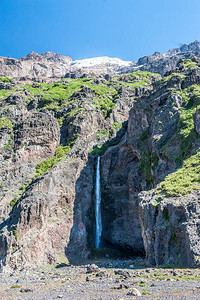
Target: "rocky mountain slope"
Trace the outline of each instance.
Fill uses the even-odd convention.
[[[11,77],[17,81],[28,82],[34,81],[39,82],[54,82],[64,77],[74,78],[98,76],[105,76],[122,74],[139,70],[152,72],[161,74],[163,77],[167,71],[168,72],[175,69],[177,62],[181,59],[191,59],[194,57],[200,57],[200,42],[196,41],[188,45],[183,45],[182,47],[174,49],[170,49],[166,54],[162,54],[156,51],[153,55],[146,56],[141,58],[137,61],[124,61],[118,58],[100,57],[73,61],[69,57],[53,53],[54,52],[48,52],[40,54],[33,52],[29,53],[27,56],[20,59],[16,59],[8,57],[0,57],[0,76],[5,77]]]
[[[8,78],[0,78],[0,216],[0,255],[1,269],[22,269],[68,261],[77,263],[90,256],[103,255],[108,251],[110,255],[135,255],[146,256],[149,263],[154,265],[169,264],[193,266],[199,266],[199,178],[200,112],[200,59],[195,58],[180,60],[175,68],[162,79],[160,75],[144,71],[104,77],[64,78],[53,83],[37,82],[26,84],[20,84]],[[95,172],[97,156],[101,156],[101,168],[102,218],[103,224],[101,250],[94,249],[95,218]],[[64,58],[57,56],[59,61]]]

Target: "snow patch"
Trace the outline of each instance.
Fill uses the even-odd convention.
[[[70,64],[73,66],[82,68],[83,67],[91,67],[98,66],[111,65],[115,65],[121,67],[125,66],[129,66],[133,63],[130,61],[124,61],[118,58],[112,58],[105,56],[106,57],[101,57],[85,59],[81,60],[76,60]]]

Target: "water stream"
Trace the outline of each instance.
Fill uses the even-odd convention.
[[[102,228],[101,211],[101,186],[100,169],[100,157],[98,157],[97,161],[96,178],[96,185],[95,192],[96,198],[95,209],[96,227],[95,245],[96,248],[98,249],[100,245],[101,236],[102,232]]]

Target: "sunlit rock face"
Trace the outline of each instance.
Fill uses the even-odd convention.
[[[100,244],[125,256],[146,256],[148,262],[154,265],[163,264],[175,264],[191,266],[199,266],[199,178],[199,128],[200,60],[196,57],[191,60],[180,60],[173,71],[163,78],[159,75],[146,72],[129,74],[88,77],[74,79],[70,77],[48,83],[36,82],[24,85],[8,79],[0,79],[0,255],[1,267],[8,270],[30,268],[63,262],[81,263],[85,259],[94,254],[95,228],[95,184],[97,157],[101,156],[100,174],[101,182],[101,203],[102,231]],[[33,53],[15,64],[33,62],[37,64],[42,58],[50,64],[71,64],[71,59],[50,53],[40,55]],[[154,63],[155,57],[150,61],[144,58],[143,65]],[[80,62],[81,68],[88,68],[88,62]],[[106,58],[106,64],[115,63]],[[121,67],[124,63],[117,60],[117,64]],[[96,63],[92,61],[91,70]],[[161,56],[156,54],[156,61]]]
[[[190,59],[196,57],[200,57],[200,42],[196,41],[188,45],[183,45],[182,47],[174,49],[170,49],[166,54],[162,54],[156,51],[153,55],[146,56],[138,59],[138,61],[125,61],[119,58],[113,58],[105,56],[72,61],[70,57],[54,53],[50,51],[40,54],[33,52],[35,51],[30,52],[27,56],[20,59],[17,59],[9,57],[0,57],[0,76],[9,77],[13,78],[18,81],[25,82],[35,81],[44,82],[52,82],[64,77],[75,78],[97,76],[110,76],[134,72],[138,70],[147,71],[161,74],[162,76],[166,73],[176,68],[177,62],[181,59]]]

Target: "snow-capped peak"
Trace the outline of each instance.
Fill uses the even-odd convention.
[[[130,61],[124,61],[118,58],[111,58],[106,56],[104,57],[99,57],[86,59],[80,60],[76,60],[71,63],[71,65],[76,66],[81,68],[84,67],[89,68],[87,67],[92,67],[100,65],[115,65],[120,67],[127,66],[131,65],[133,63]]]

